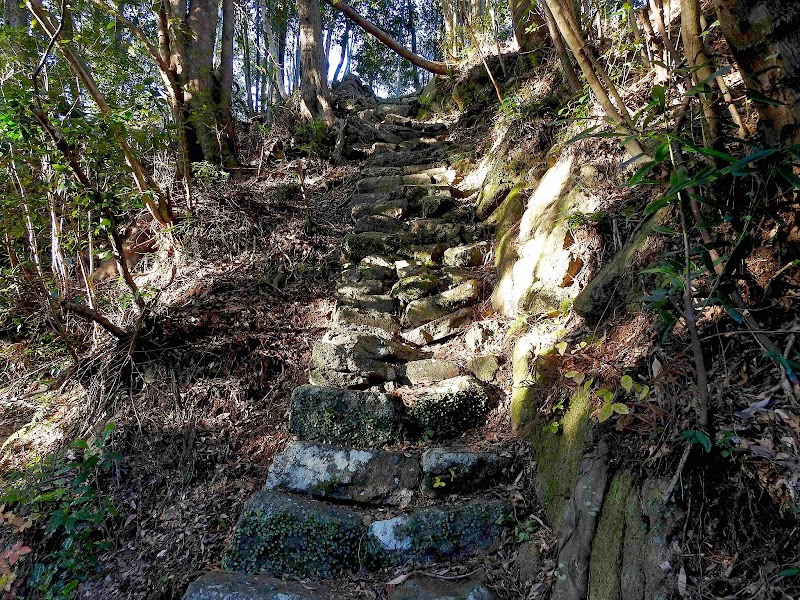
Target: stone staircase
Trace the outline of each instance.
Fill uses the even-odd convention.
[[[309,384],[297,388],[292,395],[289,430],[297,438],[273,461],[263,490],[253,495],[243,508],[222,561],[224,571],[206,574],[189,587],[184,600],[314,600],[339,598],[335,581],[361,570],[379,571],[393,568],[458,562],[491,550],[500,540],[509,521],[510,508],[500,485],[513,477],[513,465],[501,451],[477,451],[452,445],[465,431],[485,424],[491,395],[486,383],[495,373],[477,372],[481,379],[463,371],[456,362],[436,357],[436,347],[464,330],[472,323],[475,307],[482,299],[478,271],[492,249],[480,227],[474,224],[473,209],[453,187],[458,175],[445,164],[446,145],[434,137],[445,133],[443,124],[420,122],[410,118],[411,108],[401,104],[360,117],[383,120],[374,124],[376,139],[349,207],[355,227],[343,240],[343,267],[337,292],[337,306],[330,329],[313,347]],[[479,576],[449,582],[415,574],[388,593],[391,600],[444,598],[482,600],[495,598]]]

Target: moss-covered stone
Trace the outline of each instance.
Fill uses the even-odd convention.
[[[396,250],[414,239],[404,234],[396,233],[374,232],[363,232],[361,233],[354,233],[345,235],[343,246],[343,253],[351,261],[358,261],[370,255],[380,255],[393,254]]]
[[[458,436],[468,429],[481,425],[485,420],[488,409],[488,397],[482,384],[471,376],[459,376],[428,387],[415,389],[405,395],[405,400],[409,404],[408,415],[410,427],[425,436],[436,439],[448,439]]]
[[[364,529],[360,516],[346,509],[332,507],[319,502],[271,492],[260,492],[253,495],[245,505],[222,561],[224,569],[247,573],[280,573],[308,577],[329,577],[346,570],[355,570],[358,566],[358,545]]]
[[[410,302],[426,296],[436,290],[439,284],[438,278],[432,274],[428,272],[406,277],[398,281],[392,288],[390,292],[391,296],[405,302]]]
[[[445,560],[456,560],[464,558],[490,546],[499,540],[503,527],[502,523],[508,514],[506,506],[498,501],[476,501],[455,510],[427,509],[386,520],[376,521],[371,524],[365,543],[366,563],[374,568],[382,568],[411,561],[423,563]]]
[[[605,496],[596,532],[592,544],[589,568],[589,600],[617,600],[620,596],[620,574],[627,519],[628,500],[633,488],[633,478],[630,473],[620,472],[613,477]]]
[[[401,417],[399,408],[388,395],[371,392],[358,392],[311,385],[307,385],[296,388],[292,394],[289,431],[302,439],[347,444],[363,447],[377,447],[398,441]]]
[[[511,190],[502,202],[491,214],[487,219],[487,223],[495,228],[495,236],[498,241],[502,239],[508,231],[512,229],[516,223],[520,221],[524,212],[527,196],[525,193],[525,187],[518,185]]]

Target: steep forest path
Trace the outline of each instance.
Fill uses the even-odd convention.
[[[343,265],[338,285],[336,310],[328,331],[313,347],[309,384],[298,387],[292,395],[288,430],[297,438],[273,461],[264,489],[252,495],[242,510],[221,563],[224,570],[206,574],[189,587],[185,600],[291,598],[295,600],[347,597],[353,590],[353,572],[379,573],[391,599],[412,598],[494,599],[482,570],[483,557],[501,548],[512,523],[511,485],[518,473],[510,452],[496,432],[486,436],[487,415],[505,402],[503,392],[493,385],[498,371],[498,355],[483,352],[482,328],[471,326],[487,293],[484,269],[493,249],[482,226],[476,224],[469,190],[458,189],[458,173],[448,166],[445,124],[411,120],[408,104],[384,105],[372,112],[384,142],[374,143],[349,206],[355,228],[342,239]]]

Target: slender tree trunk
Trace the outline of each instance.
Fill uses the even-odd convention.
[[[318,0],[298,0],[299,36],[298,46],[301,53],[300,65],[302,70],[300,87],[301,99],[301,112],[306,119],[310,120],[321,119],[330,126],[334,126],[337,122],[334,114],[327,82],[327,75],[323,70],[326,64],[322,38],[320,5]]]
[[[287,19],[278,18],[273,28],[275,34],[277,46],[276,53],[274,57],[276,69],[276,73],[275,77],[277,85],[277,92],[281,99],[285,101],[288,97],[286,87],[287,83],[285,66],[288,29]]]
[[[114,133],[113,136],[131,170],[137,187],[143,194],[144,201],[153,216],[160,224],[165,225],[171,223],[173,219],[171,207],[162,194],[160,189],[135,155],[124,137],[119,133]],[[111,115],[112,111],[105,97],[99,89],[91,73],[82,58],[73,47],[72,44],[56,39],[56,44],[72,69],[92,97],[101,113],[105,115]],[[26,5],[44,32],[52,38],[56,37],[58,29],[52,18],[45,10],[39,0],[26,0]]]
[[[369,21],[362,17],[343,0],[323,0],[327,3],[343,13],[345,16],[389,48],[412,63],[424,69],[436,74],[445,75],[449,73],[449,69],[447,64],[435,61],[428,60],[410,51],[395,40],[385,32]],[[306,0],[300,0],[301,3]]]
[[[349,43],[350,30],[351,26],[351,21],[347,20],[345,25],[345,29],[342,40],[341,47],[341,56],[333,75],[332,82],[335,83],[338,81],[338,77],[346,59]]]
[[[715,70],[711,61],[704,51],[700,21],[700,8],[698,0],[681,0],[681,33],[684,45],[684,52],[691,71],[691,75],[695,86],[702,85],[706,87],[708,91],[700,92],[700,99],[703,110],[704,119],[707,130],[705,134],[705,144],[708,146],[717,144],[718,135],[717,119],[714,110],[714,99],[711,91],[715,83],[712,76]]]
[[[278,37],[281,31],[276,31],[276,28],[272,21],[272,15],[268,16],[265,15],[265,26],[269,59],[268,72],[273,83],[276,88],[281,100],[287,100],[287,95],[283,85],[283,58],[280,51],[280,45]]]
[[[714,0],[722,30],[742,71],[747,87],[772,100],[768,102],[753,99],[761,117],[759,126],[768,144],[774,145],[784,140],[796,144],[800,142],[800,2],[779,2],[764,0]]]
[[[236,165],[236,144],[235,131],[231,108],[233,81],[234,27],[235,23],[234,0],[222,0],[222,25],[220,63],[220,97],[219,108],[223,132],[224,147],[222,157],[232,165]]]
[[[616,125],[622,144],[636,163],[646,158],[640,144],[631,137],[631,130],[629,129],[630,117],[624,105],[618,110],[612,101],[601,78],[608,81],[607,73],[604,78],[596,72],[597,67],[601,68],[592,57],[582,34],[578,29],[573,16],[563,9],[559,0],[545,0],[552,14],[560,32],[576,59],[586,79],[606,114]],[[624,118],[620,111],[626,112]]]
[[[410,37],[411,51],[412,53],[417,54],[417,39],[416,22],[414,6],[414,0],[408,0],[407,4],[408,16],[408,28]],[[412,63],[414,87],[417,92],[421,91],[421,86],[418,66]]]
[[[580,92],[583,88],[576,74],[561,35],[556,24],[551,11],[546,2],[542,2],[542,7],[551,39],[564,72],[565,78],[570,89],[574,93]]]
[[[515,38],[521,51],[525,52],[529,52],[546,44],[546,40],[543,34],[543,29],[544,23],[536,10],[536,4],[535,0],[509,0],[509,4],[512,20],[513,29]]]
[[[243,67],[246,91],[246,100],[247,116],[252,117],[254,113],[251,70],[250,43],[247,19],[242,17],[240,26],[241,34],[241,42],[243,53]]]

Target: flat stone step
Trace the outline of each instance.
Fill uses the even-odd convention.
[[[479,281],[472,279],[464,282],[437,295],[413,301],[409,303],[404,316],[404,321],[414,327],[442,317],[477,300],[480,288]]]
[[[357,569],[359,543],[364,531],[362,519],[358,514],[345,508],[331,506],[314,500],[267,491],[254,494],[246,503],[234,529],[230,543],[223,557],[222,565],[225,570],[247,573],[284,574],[306,577],[331,577],[343,572]]]
[[[390,334],[395,334],[399,332],[400,328],[399,319],[388,313],[379,311],[348,306],[338,306],[334,313],[333,320],[334,327],[350,326],[378,328]]]
[[[421,462],[423,473],[423,489],[434,494],[448,494],[469,492],[493,487],[503,480],[504,471],[511,466],[511,459],[492,452],[475,452],[453,448],[437,447],[426,450],[422,455]]]
[[[409,225],[409,232],[413,237],[416,243],[421,244],[435,244],[440,243],[452,245],[461,243],[465,226],[460,223],[454,223],[435,218],[423,218],[412,221]]]
[[[395,298],[389,295],[383,294],[361,294],[354,290],[344,289],[345,293],[338,294],[338,300],[342,303],[360,309],[374,311],[389,314],[394,314],[397,309],[397,302]]]
[[[366,167],[361,170],[361,176],[365,178],[390,176],[395,177],[409,175],[428,175],[433,176],[442,175],[451,176],[455,180],[455,171],[446,166],[433,166],[429,164],[419,164],[403,166],[394,165],[374,167]]]
[[[438,146],[428,145],[427,149],[414,151],[408,150],[398,150],[386,148],[370,157],[365,163],[369,167],[399,167],[413,165],[429,164],[439,162],[446,158],[446,150],[444,146]]]
[[[362,218],[370,216],[380,216],[397,219],[401,219],[408,214],[409,208],[409,202],[407,198],[395,198],[383,193],[355,194],[350,202],[350,209],[352,218],[356,221]]]
[[[458,365],[454,362],[440,359],[423,359],[422,360],[407,362],[403,371],[404,376],[412,385],[434,383],[459,376],[460,372]]]
[[[364,544],[369,563],[381,567],[409,562],[424,563],[459,560],[488,549],[500,539],[503,529],[502,523],[509,513],[506,507],[501,501],[473,501],[457,509],[430,508],[371,523]]]
[[[466,431],[484,424],[488,410],[488,397],[484,385],[472,376],[458,376],[432,385],[398,390],[407,408],[407,421],[409,428],[431,439],[446,440],[460,435]]]
[[[467,309],[460,309],[408,331],[402,332],[401,337],[411,343],[420,346],[424,346],[436,342],[444,340],[459,333],[468,327],[472,321],[472,312]]]
[[[342,282],[337,288],[337,294],[342,297],[353,298],[369,295],[382,294],[386,292],[391,288],[388,282],[375,279],[362,279],[356,282],[348,281]]]
[[[449,173],[430,175],[421,172],[421,174],[395,175],[368,177],[359,181],[356,185],[357,193],[384,192],[399,189],[403,187],[423,187],[431,189],[436,189],[449,190],[452,181],[454,177]]]
[[[420,484],[420,464],[418,459],[407,454],[377,450],[366,450],[302,442],[294,442],[283,452],[276,456],[270,468],[265,489],[300,493],[322,498],[363,503],[403,506],[409,503]]]
[[[383,215],[364,215],[355,221],[354,230],[356,233],[367,232],[380,232],[389,233],[402,231],[404,227],[404,223],[395,217]]]
[[[443,262],[446,266],[455,267],[477,267],[483,265],[487,256],[491,250],[491,245],[487,242],[477,242],[479,243],[457,246],[446,250],[443,257]]]
[[[204,575],[191,584],[184,595],[182,600],[325,600],[331,597],[324,586],[317,584],[305,585],[295,582],[282,580],[264,575],[249,575],[241,573],[221,572],[212,572]]]
[[[398,299],[406,303],[423,298],[436,291],[439,286],[439,279],[432,273],[428,271],[424,271],[402,278],[393,285],[390,291],[390,296]]]
[[[402,406],[391,397],[385,394],[374,392],[363,392],[310,385],[304,385],[295,389],[292,395],[290,412],[289,431],[300,439],[335,444],[347,444],[360,447],[379,447],[399,441],[402,418]]]
[[[448,580],[420,575],[414,575],[388,592],[387,600],[497,600],[495,596],[481,579],[474,578],[454,580]]]
[[[353,233],[345,235],[343,243],[343,254],[353,261],[358,261],[370,255],[389,255],[394,253],[401,247],[410,243],[413,239],[409,234],[397,233],[371,232],[365,232],[361,233]]]

